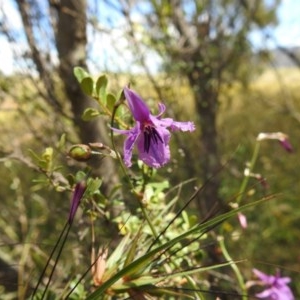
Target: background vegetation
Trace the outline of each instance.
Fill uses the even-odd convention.
[[[127,209],[133,213],[136,209],[126,194],[126,185],[122,180],[122,172],[113,159],[96,159],[86,162],[76,162],[67,155],[68,149],[75,143],[101,142],[111,145],[107,133],[109,119],[101,116],[88,122],[82,121],[81,116],[86,107],[96,107],[92,99],[83,93],[73,74],[73,66],[90,67],[95,78],[104,73],[108,76],[108,90],[116,95],[127,83],[144,98],[154,111],[161,98],[168,107],[167,115],[181,121],[193,120],[198,130],[192,135],[174,135],[171,142],[172,162],[157,172],[155,182],[159,183],[152,205],[163,212],[175,193],[179,199],[174,207],[182,207],[196,185],[206,184],[206,189],[200,192],[187,210],[188,215],[203,220],[217,202],[217,213],[223,212],[227,204],[236,200],[244,174],[244,168],[251,158],[257,135],[261,132],[283,132],[289,135],[294,151],[290,155],[275,141],[263,141],[254,171],[267,180],[268,188],[263,187],[255,178],[251,178],[243,203],[249,203],[268,195],[275,195],[273,200],[247,210],[248,228],[243,230],[234,218],[224,225],[224,234],[231,257],[235,260],[247,260],[240,266],[246,279],[251,279],[251,268],[256,267],[270,273],[279,268],[292,279],[292,287],[296,297],[300,295],[299,282],[300,258],[298,248],[300,236],[299,181],[298,139],[300,135],[299,62],[297,56],[289,56],[295,67],[274,67],[277,57],[265,49],[256,53],[248,39],[250,31],[275,25],[278,0],[269,5],[261,1],[192,1],[167,1],[122,1],[120,6],[113,1],[105,1],[98,5],[81,1],[48,1],[31,1],[15,1],[14,6],[19,13],[22,27],[15,30],[8,15],[3,14],[1,25],[2,34],[11,42],[19,67],[13,75],[0,75],[0,124],[1,128],[0,201],[0,284],[7,299],[24,298],[30,294],[68,216],[72,185],[89,164],[92,168],[92,175],[100,177],[103,181],[97,196],[97,202],[104,211],[103,216],[91,222],[88,202],[78,213],[58,266],[51,290],[60,291],[66,286],[71,286],[90,265],[90,251],[94,245],[91,236],[94,224],[96,248],[110,241],[117,243],[125,216],[119,212]],[[106,57],[109,51],[115,51],[120,55],[115,65],[110,66],[111,59],[101,58],[101,67],[92,57],[98,36],[102,37]],[[213,237],[205,259],[212,263],[223,261]],[[234,277],[229,267],[214,276],[219,279],[226,275]],[[119,31],[122,35],[106,44],[106,36]],[[154,71],[150,68],[158,56],[161,66]],[[184,226],[180,224],[169,232],[179,234]],[[26,45],[23,51],[14,46],[21,41]],[[117,149],[122,150],[122,138],[117,138]],[[126,230],[137,230],[132,221]],[[218,287],[227,291],[228,286],[216,283]],[[89,277],[84,284],[89,292]],[[117,24],[116,18],[122,18],[124,23]],[[163,194],[167,202],[157,200]],[[121,61],[125,68],[117,68]],[[172,192],[166,192],[168,185]]]

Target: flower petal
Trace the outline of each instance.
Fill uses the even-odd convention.
[[[268,296],[268,299],[274,299],[269,296],[272,296],[273,294],[271,289],[267,289],[261,292],[256,294],[255,296],[258,298],[267,298]]]
[[[124,89],[124,93],[131,111],[135,120],[141,122],[146,122],[149,120],[150,112],[147,106],[142,99],[137,93],[130,89],[125,87]]]
[[[184,131],[193,131],[195,130],[195,126],[193,122],[187,121],[189,122],[179,122],[175,121],[171,118],[166,118],[159,120],[155,118],[154,119],[152,115],[151,117],[151,120],[154,124],[166,127],[168,127],[173,131],[179,130]]]
[[[281,288],[272,287],[265,290],[257,294],[256,293],[256,297],[263,299],[276,300],[293,300],[295,299],[289,287],[286,286]]]
[[[133,128],[127,133],[127,137],[124,143],[124,162],[127,167],[131,167],[132,163],[131,164],[132,153],[134,146],[140,134],[139,125],[138,123],[134,128]]]
[[[269,275],[266,274],[262,272],[257,269],[253,269],[253,272],[257,278],[258,277],[264,284],[272,284],[274,282],[275,278],[275,276]]]
[[[174,130],[189,131],[193,131],[195,130],[195,126],[193,122],[187,121],[189,122],[179,122],[173,121],[173,123],[172,123],[170,128],[172,129],[170,130],[176,131]]]
[[[289,277],[280,277],[282,278],[278,278],[277,281],[277,285],[282,286],[280,285],[285,285],[291,282],[291,278]]]
[[[112,127],[110,127],[112,131],[116,132],[116,133],[128,135],[129,134],[132,132],[132,129],[128,130],[123,129],[119,129]]]
[[[291,153],[292,151],[293,153],[293,148],[291,144],[287,138],[279,141],[281,145],[286,151]]]
[[[158,104],[159,108],[159,114],[155,117],[160,118],[165,111],[166,110],[166,106],[162,103],[160,103]]]
[[[170,147],[169,149],[170,132],[166,129],[162,127],[156,127],[157,132],[160,136],[162,140],[158,139],[155,141],[151,140],[150,144],[149,151],[145,151],[145,142],[144,140],[145,138],[143,134],[141,134],[137,142],[137,145],[139,153],[139,158],[146,164],[150,166],[155,168],[159,168],[165,165],[170,159]]]
[[[290,282],[290,278],[288,277],[280,277],[280,275],[279,270],[276,275],[277,276],[269,275],[268,275],[256,269],[253,269],[253,273],[260,279],[260,284],[262,284],[267,287],[266,288],[265,290],[257,294],[256,293],[256,297],[261,298],[265,298],[271,300],[278,300],[276,299],[285,300],[293,300],[295,299],[291,290],[286,284]]]
[[[275,294],[276,294],[277,298],[273,298],[275,299],[286,300],[294,300],[295,298],[291,290],[288,286],[285,286],[278,288]]]

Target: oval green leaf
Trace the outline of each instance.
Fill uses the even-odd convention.
[[[115,104],[116,102],[116,98],[113,94],[109,93],[108,92],[106,99],[107,97],[106,101],[107,99],[107,108],[110,109],[108,110],[112,112]]]
[[[73,70],[74,75],[77,79],[80,84],[84,78],[89,77],[89,76],[88,72],[81,67],[75,67]]]
[[[85,77],[81,82],[80,84],[82,89],[84,92],[86,94],[90,96],[92,95],[93,91],[94,83],[92,78],[90,77]]]
[[[106,105],[106,90],[108,82],[107,76],[103,75],[99,77],[96,82],[96,92],[98,96],[100,102],[101,101],[104,104],[102,105]]]

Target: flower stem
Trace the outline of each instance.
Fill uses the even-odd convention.
[[[148,224],[153,235],[154,239],[156,239],[158,235],[147,213],[143,204],[140,200],[140,198],[138,194],[138,192],[136,192],[135,187],[130,179],[130,178],[123,163],[122,159],[119,153],[116,149],[116,147],[114,141],[113,130],[111,130],[111,137],[112,147],[115,152],[120,163],[120,165],[125,177],[126,177],[136,198],[140,206],[142,213]],[[113,109],[111,120],[111,129],[113,126],[113,124],[117,108],[119,107],[119,105],[115,105]]]
[[[158,235],[148,215],[146,210],[145,209],[145,208],[141,202],[140,203],[139,201],[140,205],[143,215],[145,218],[148,224],[155,239],[159,236]]]
[[[240,203],[242,199],[249,181],[249,175],[246,174],[243,179],[236,201],[237,204],[241,204]],[[250,171],[251,173],[253,169],[257,159],[260,147],[260,143],[261,142],[257,141],[256,142],[252,157],[248,168],[250,174]]]
[[[241,273],[237,265],[233,261],[228,251],[227,250],[224,239],[223,237],[219,239],[219,244],[221,248],[223,254],[227,261],[232,261],[231,267],[233,270],[237,278],[240,288],[242,292],[242,299],[245,300],[247,299],[247,292],[245,284]],[[248,173],[243,175],[245,176],[244,177],[241,185],[240,188],[236,202],[239,205],[242,200],[249,181],[250,174],[254,168],[258,155],[260,147],[260,142],[256,141],[255,147],[252,156],[250,163],[248,167]]]
[[[225,245],[224,239],[225,238],[221,237],[219,239],[219,244],[221,248],[223,254],[226,260],[232,262],[230,265],[234,272],[237,278],[242,294],[242,300],[246,300],[248,299],[246,287],[244,281],[244,280],[240,271],[236,264],[231,257]]]

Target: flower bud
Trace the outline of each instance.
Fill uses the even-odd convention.
[[[68,221],[70,225],[71,224],[72,224],[74,218],[77,210],[79,206],[81,200],[87,188],[87,185],[85,181],[81,181],[76,184],[75,189],[73,193],[69,215]]]
[[[74,159],[78,161],[86,161],[91,158],[92,152],[91,148],[87,145],[83,144],[76,144],[71,147],[68,153],[69,156]]]
[[[101,285],[103,280],[103,276],[105,272],[106,266],[106,262],[108,254],[108,250],[106,249],[100,248],[98,254],[98,256],[95,261],[95,254],[93,250],[92,255],[92,269],[93,281],[95,286],[99,286]]]
[[[293,148],[289,140],[289,136],[281,132],[272,132],[270,133],[259,133],[259,135],[257,137],[257,141],[260,141],[269,139],[278,140],[283,148],[288,152],[293,152]]]

